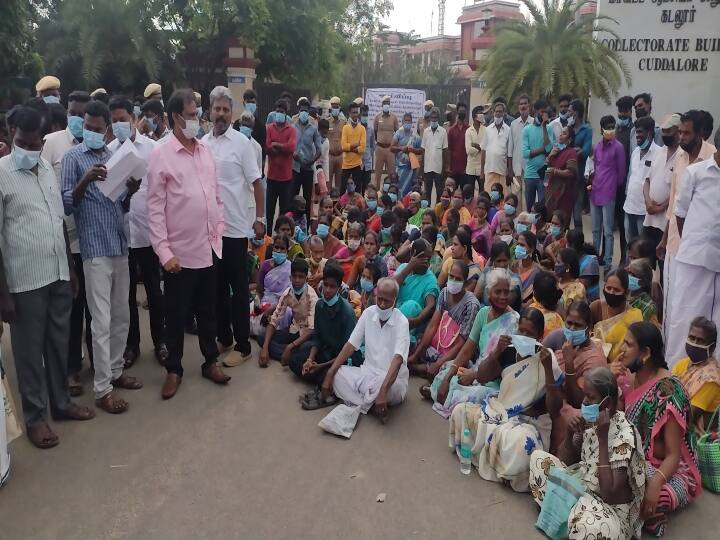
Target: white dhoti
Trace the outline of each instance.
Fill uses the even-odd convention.
[[[665,333],[666,359],[671,368],[680,359],[686,357],[685,346],[691,321],[698,316],[703,316],[713,321],[720,327],[720,273],[708,269],[704,267],[685,263],[674,259],[670,267],[669,285],[670,291],[667,296]]]
[[[386,373],[380,373],[363,365],[359,367],[343,365],[334,376],[333,389],[336,396],[346,404],[352,406],[359,406],[362,413],[367,413],[372,406],[386,377]],[[388,391],[387,399],[390,406],[400,404],[406,396],[409,379],[409,372],[407,366],[403,363],[395,381]]]

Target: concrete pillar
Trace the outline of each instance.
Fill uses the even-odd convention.
[[[235,38],[228,40],[228,56],[225,60],[227,79],[227,85],[233,95],[236,105],[233,109],[233,122],[239,117],[244,110],[242,107],[242,97],[246,89],[253,89],[256,76],[255,68],[257,63],[254,57],[254,49],[249,45]]]

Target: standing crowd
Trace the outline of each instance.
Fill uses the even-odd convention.
[[[36,97],[6,113],[7,139],[0,149],[0,310],[9,327],[26,435],[38,449],[59,444],[48,417],[54,420],[91,420],[96,412],[70,400],[86,391],[79,376],[86,358],[92,371],[95,407],[113,415],[128,411],[127,393],[143,386],[130,370],[140,355],[141,335],[136,294],[139,282],[145,288],[153,351],[166,372],[161,398],[173,399],[184,377],[183,346],[186,333],[197,334],[203,361],[200,375],[217,385],[229,384],[228,370],[252,358],[251,339],[257,340],[260,368],[276,359],[310,386],[299,402],[306,411],[338,405],[319,425],[349,437],[360,414],[371,413],[385,423],[390,409],[406,400],[410,374],[426,380],[420,393],[449,424],[449,442],[468,473],[474,466],[481,477],[531,494],[541,508],[538,526],[553,536],[558,526],[571,538],[639,539],[641,528],[661,537],[671,513],[700,496],[702,479],[694,447],[720,403],[720,367],[715,356],[720,309],[720,235],[710,212],[720,204],[720,154],[710,142],[713,118],[704,111],[671,112],[655,123],[650,94],[619,98],[616,115],[593,120],[601,133],[595,145],[583,102],[565,94],[554,104],[520,95],[514,119],[502,97],[485,106],[452,105],[444,114],[428,99],[422,119],[393,113],[390,95],[374,119],[360,97],[343,108],[334,96],[327,111],[283,95],[265,120],[258,117],[256,94],[248,89],[240,101],[224,86],[213,88],[203,113],[201,94],[181,88],[164,101],[161,86],[149,83],[142,100],[75,89],[61,102],[60,81],[50,75],[38,81]],[[19,433],[16,416],[0,416],[0,481],[9,473],[8,441]],[[136,165],[111,198],[102,183],[115,181],[128,154]],[[583,213],[591,213],[592,243],[584,241]],[[620,254],[613,253],[618,228]]]

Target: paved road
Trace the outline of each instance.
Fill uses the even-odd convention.
[[[36,450],[23,438],[12,443],[12,477],[0,493],[0,540],[41,539],[293,539],[416,539],[485,538],[512,539],[543,538],[533,525],[538,513],[531,498],[473,476],[461,476],[458,462],[447,447],[447,422],[431,411],[418,395],[419,380],[413,380],[406,403],[392,411],[388,425],[383,426],[373,417],[363,417],[350,441],[324,434],[317,426],[325,411],[302,412],[296,398],[306,388],[276,363],[262,371],[253,362],[230,370],[233,379],[228,387],[218,388],[200,377],[200,357],[196,339],[187,338],[184,382],[176,398],[166,403],[159,398],[164,374],[148,352],[131,371],[145,381],[145,388],[137,392],[121,391],[132,405],[127,414],[115,417],[101,411],[91,422],[54,424],[62,444],[49,451]],[[689,510],[672,517],[667,539],[715,540],[720,497],[706,492]],[[8,332],[1,351],[15,388]],[[379,492],[388,494],[385,503],[375,502]],[[91,405],[92,399],[86,394],[80,402]],[[86,372],[86,392],[92,385]],[[148,328],[144,310],[142,324]]]

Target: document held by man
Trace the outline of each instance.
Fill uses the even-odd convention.
[[[141,179],[147,172],[147,162],[141,158],[135,149],[133,142],[128,138],[109,159],[106,163],[107,172],[107,176],[105,180],[97,183],[98,187],[103,194],[111,200],[115,200],[123,194],[126,189],[126,181],[130,178]]]

